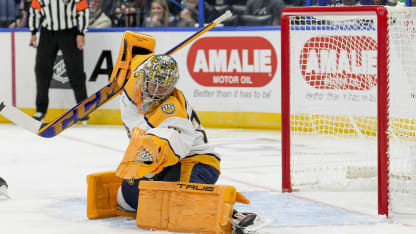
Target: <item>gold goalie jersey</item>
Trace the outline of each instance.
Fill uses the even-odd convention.
[[[201,163],[209,165],[220,171],[220,157],[208,143],[207,137],[198,117],[197,114],[189,104],[181,91],[175,88],[171,95],[156,108],[149,113],[141,113],[137,108],[140,104],[140,98],[135,98],[135,87],[137,82],[140,78],[140,72],[144,61],[153,54],[143,56],[136,56],[132,62],[132,67],[138,67],[132,74],[124,88],[120,100],[121,117],[129,135],[134,128],[138,127],[147,133],[165,140],[167,140],[175,155],[179,157],[181,163]],[[175,131],[180,134],[171,134],[171,131]]]

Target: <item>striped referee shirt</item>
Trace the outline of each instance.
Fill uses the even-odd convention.
[[[39,27],[41,27],[51,31],[56,31],[69,29],[77,27],[79,34],[84,34],[86,33],[89,21],[89,12],[87,0],[33,0],[29,13],[29,17],[28,21],[30,30],[33,36],[38,31]]]

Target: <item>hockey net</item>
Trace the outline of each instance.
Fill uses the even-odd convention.
[[[290,8],[285,9],[282,14],[282,159],[283,191],[328,190],[349,190],[378,189],[379,214],[389,215],[389,213],[416,214],[416,9],[407,7],[395,8],[379,6],[361,7],[324,7]]]

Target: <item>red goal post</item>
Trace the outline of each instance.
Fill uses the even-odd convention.
[[[415,10],[408,8],[392,8],[381,6],[355,6],[353,7],[305,7],[284,9],[281,20],[282,94],[282,191],[289,192],[310,188],[331,187],[330,183],[350,185],[354,183],[367,185],[365,180],[375,180],[378,191],[378,213],[387,216],[394,207],[392,203],[407,197],[416,196],[416,161],[412,155],[413,149],[411,145],[415,143],[415,112],[396,113],[399,106],[406,102],[406,109],[416,108],[414,96],[416,82],[410,79],[416,74],[410,66],[403,65],[403,70],[398,64],[412,63],[416,67],[416,59],[405,53],[416,48],[416,41],[413,37],[416,30]],[[395,91],[407,85],[392,84],[397,78],[406,76],[409,87],[409,97],[401,97],[400,91],[397,98],[389,95],[396,95]],[[310,154],[301,151],[309,142],[317,152]],[[402,158],[401,148],[409,147],[410,153]],[[415,213],[416,209],[414,204],[409,210],[403,213]],[[390,149],[392,140],[398,144],[397,149]],[[399,169],[406,164],[413,168]],[[396,42],[405,48],[397,49]],[[405,175],[401,171],[410,171]],[[391,161],[397,159],[399,163]],[[345,146],[345,149],[336,150]],[[335,180],[340,178],[341,182]]]

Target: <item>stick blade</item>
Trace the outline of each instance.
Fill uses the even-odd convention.
[[[39,130],[42,125],[42,122],[36,120],[31,117],[17,108],[13,106],[8,104],[4,101],[0,99],[0,114],[17,125],[27,130],[36,134],[37,134]]]

